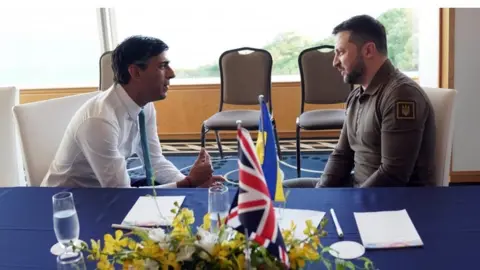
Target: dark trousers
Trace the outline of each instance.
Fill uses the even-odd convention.
[[[136,187],[151,186],[151,184],[149,180],[148,183],[146,178],[140,178],[138,179],[131,179],[131,185],[132,187]],[[159,185],[159,183],[155,181],[154,184],[155,185]]]

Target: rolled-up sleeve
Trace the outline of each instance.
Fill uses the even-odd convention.
[[[381,107],[382,118],[381,127],[381,164],[377,170],[362,184],[362,187],[385,186],[405,186],[408,182],[412,174],[420,149],[423,137],[424,129],[429,112],[428,100],[416,87],[408,85],[402,85],[393,90]]]
[[[130,179],[126,170],[126,165],[125,158],[120,152],[118,148],[119,130],[113,125],[107,121],[99,118],[89,118],[82,123],[77,130],[75,137],[76,142],[81,148],[102,188],[103,187],[130,187]]]

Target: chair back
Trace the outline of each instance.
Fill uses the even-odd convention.
[[[88,93],[58,98],[37,102],[17,105],[13,107],[13,112],[16,125],[20,136],[21,146],[23,149],[23,157],[27,179],[27,183],[31,186],[40,186],[41,182],[48,171],[50,165],[54,158],[59,145],[64,136],[65,130],[76,112],[85,102],[100,92],[96,91]]]
[[[226,51],[222,53],[219,59],[219,63],[221,82],[221,100],[220,110],[221,112],[223,103],[239,105],[253,105],[259,103],[258,96],[263,95],[265,101],[269,103],[271,112],[271,80],[273,60],[271,54],[266,50],[248,47],[243,47]]]
[[[435,88],[423,87],[423,88],[431,102],[434,110],[435,116],[436,131],[435,164],[436,171],[434,173],[437,186],[449,186],[449,178],[453,137],[454,117],[454,102],[457,91],[453,89]]]
[[[298,59],[298,63],[300,71],[302,96],[302,108],[301,112],[303,112],[304,103],[317,104],[332,104],[345,102],[352,88],[352,85],[345,83],[340,73],[332,65],[334,57],[334,47],[329,45],[323,45],[306,49],[301,52]]]
[[[14,186],[25,185],[25,178],[23,169],[23,165],[19,140],[16,134],[14,121],[13,118],[12,108],[19,103],[19,89],[15,87],[0,87],[0,171],[2,175],[0,178],[0,187],[10,187]]]
[[[99,90],[102,91],[106,90],[112,86],[114,82],[114,76],[112,66],[112,51],[107,51],[101,55],[99,62],[100,77],[99,82]]]

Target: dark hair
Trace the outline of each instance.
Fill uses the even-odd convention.
[[[152,57],[154,57],[168,50],[168,45],[158,38],[135,35],[137,36],[132,36],[126,39],[115,48],[112,54],[112,66],[115,82],[121,84],[127,84],[130,80],[130,75],[128,71],[128,67],[133,64],[137,65],[142,69],[146,68],[148,64],[148,60]]]
[[[341,23],[335,27],[332,34],[335,35],[340,32],[347,31],[351,32],[350,38],[350,42],[355,43],[358,47],[368,42],[373,42],[376,46],[377,50],[384,55],[388,55],[386,32],[385,27],[377,20],[370,16],[366,15],[359,15],[351,18]]]

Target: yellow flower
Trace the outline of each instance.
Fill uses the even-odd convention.
[[[163,269],[169,269],[169,266],[173,267],[175,269],[181,269],[180,266],[180,264],[176,261],[176,257],[175,253],[171,252],[168,252],[164,258],[162,262],[163,266]]]
[[[208,213],[204,215],[203,219],[203,223],[202,227],[203,229],[208,230],[210,229],[211,225],[210,213]]]
[[[103,252],[109,255],[112,255],[118,252],[122,251],[123,248],[127,246],[129,242],[129,238],[123,238],[122,240],[123,233],[120,229],[115,232],[115,237],[114,239],[112,235],[108,234],[107,233],[104,237],[105,246]]]
[[[143,260],[139,259],[132,259],[134,260],[129,260],[124,262],[123,265],[123,269],[125,270],[129,270],[133,269],[137,270],[141,270],[145,269],[145,264]]]
[[[303,268],[305,264],[305,260],[303,259],[305,254],[303,249],[299,246],[297,246],[291,248],[288,253],[290,264],[292,269]]]
[[[245,267],[245,255],[243,254],[239,254],[241,255],[238,255],[235,259],[237,266],[238,269],[244,269]]]
[[[164,253],[165,253],[160,247],[158,244],[151,240],[147,240],[143,242],[143,247],[141,250],[140,254],[143,256],[157,260],[159,260],[163,259]]]
[[[91,241],[91,248],[90,255],[87,256],[87,259],[92,260],[97,260],[100,258],[101,252],[101,245],[100,240],[94,241],[92,238]]]
[[[317,234],[317,229],[313,224],[311,220],[307,220],[306,223],[307,228],[304,229],[303,233],[308,236],[315,235],[313,234]]]
[[[184,239],[189,237],[190,233],[186,227],[178,226],[176,228],[175,226],[171,233],[171,237],[176,239],[180,241],[184,240]]]
[[[318,248],[320,245],[320,238],[319,236],[315,236],[310,239],[311,241],[312,246],[316,249],[318,249]]]
[[[183,219],[186,225],[190,225],[194,223],[195,221],[194,214],[192,210],[185,208],[184,207],[181,211],[181,215],[183,215]]]
[[[114,268],[113,264],[111,264],[106,255],[101,255],[97,264],[97,268],[100,270],[114,270]]]

